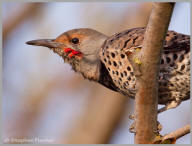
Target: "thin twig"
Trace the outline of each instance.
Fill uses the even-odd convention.
[[[153,3],[153,7],[147,27],[146,32],[144,38],[143,47],[136,57],[140,63],[136,62],[134,56],[131,59],[135,72],[138,73],[137,78],[137,88],[138,90],[136,94],[135,101],[135,121],[136,119],[135,128],[136,132],[135,137],[135,143],[139,144],[143,144],[150,143],[154,139],[156,135],[157,125],[157,119],[158,87],[158,81],[160,60],[162,47],[163,47],[163,43],[166,35],[170,19],[173,11],[174,3]]]
[[[173,138],[177,139],[185,135],[190,133],[190,125],[187,125],[183,127],[178,129],[177,130],[170,133],[166,135],[162,138],[162,142],[163,141],[167,139],[171,139]]]

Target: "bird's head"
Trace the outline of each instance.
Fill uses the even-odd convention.
[[[81,28],[79,29],[75,29],[65,32],[59,36],[55,39],[44,39],[34,40],[26,42],[27,44],[32,45],[48,47],[63,58],[65,62],[69,63],[75,71],[80,72],[84,77],[88,79],[97,81],[99,79],[100,71],[100,65],[99,52],[101,48],[102,45],[107,38],[105,35],[95,30],[86,28]]]

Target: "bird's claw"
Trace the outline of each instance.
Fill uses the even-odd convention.
[[[135,126],[135,116],[133,115],[129,115],[129,119],[134,120],[134,121],[131,125],[129,129],[130,132],[132,133],[136,133]],[[162,130],[162,126],[158,120],[157,123],[157,129],[153,131],[155,132],[153,133],[158,133]]]
[[[133,122],[129,128],[129,132],[132,133],[136,133],[135,126],[135,122]]]
[[[135,126],[135,115],[129,115],[129,119],[134,120],[129,129],[130,133],[136,133]]]

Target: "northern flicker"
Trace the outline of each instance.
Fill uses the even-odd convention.
[[[142,49],[142,44],[144,37],[145,32],[145,28],[137,28],[129,29],[119,33],[117,33],[109,37],[95,30],[87,28],[80,28],[76,29],[70,30],[62,34],[55,39],[44,39],[28,41],[27,44],[31,45],[42,46],[48,47],[63,58],[65,62],[69,63],[72,66],[73,70],[82,74],[84,78],[97,82],[114,91],[119,92],[129,97],[134,98],[136,91],[136,79],[133,68],[129,60],[129,55],[128,51],[138,48]],[[161,58],[159,80],[159,93],[158,104],[163,104],[166,106],[159,112],[178,106],[181,102],[190,98],[190,36],[182,34],[172,31],[168,31],[166,37],[164,44],[164,47]]]

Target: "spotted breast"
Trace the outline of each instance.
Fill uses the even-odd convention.
[[[172,31],[168,31],[166,37],[160,65],[159,86],[159,98],[158,100],[159,104],[164,104],[168,105],[172,108],[178,106],[182,101],[190,98],[190,36],[182,34]],[[129,55],[125,52],[140,48],[138,49],[142,49],[142,44],[144,37],[145,32],[145,28],[133,28],[113,35],[106,40],[101,48],[100,57],[102,62],[105,66],[115,85],[118,89],[117,90],[127,96],[134,98],[136,91],[136,79],[133,68],[129,60]]]

